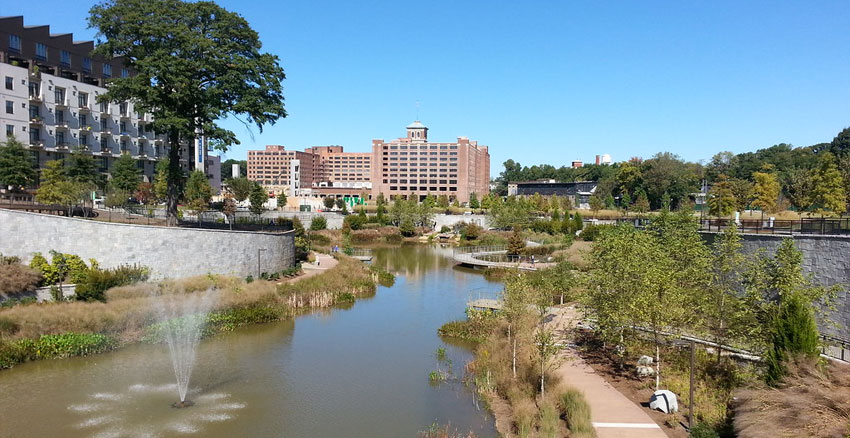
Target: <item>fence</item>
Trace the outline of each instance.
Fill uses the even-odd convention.
[[[838,235],[850,235],[850,218],[841,218],[835,219],[822,218],[818,219],[784,220],[775,220],[743,219],[736,222],[731,219],[700,219],[700,231],[718,232],[734,224],[741,232],[759,234],[778,234],[782,235],[805,234]]]

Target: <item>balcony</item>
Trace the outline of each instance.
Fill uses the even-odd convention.
[[[119,134],[121,139],[130,139],[130,134],[126,132],[122,132]]]
[[[30,103],[39,104],[43,103],[43,101],[42,97],[38,94],[33,93],[29,95],[29,101]]]
[[[35,140],[31,139],[29,143],[31,149],[43,149],[44,147],[44,141],[39,139]]]
[[[112,130],[107,127],[100,127],[99,132],[103,135],[110,135],[112,134]]]
[[[70,129],[70,126],[68,122],[63,120],[64,121],[56,121],[55,125],[55,129],[57,130],[61,130],[66,131]]]
[[[91,125],[85,124],[81,124],[79,128],[79,129],[81,133],[88,132],[92,132],[93,129]]]
[[[63,98],[61,99],[55,99],[54,102],[56,108],[59,109],[66,109],[70,107],[69,102],[67,98]]]
[[[93,111],[92,110],[88,104],[84,104],[79,106],[78,111],[81,114],[89,114]]]
[[[103,148],[98,152],[102,155],[107,156],[112,155],[112,153],[110,149],[108,148],[103,149]]]
[[[80,144],[76,149],[76,151],[83,153],[90,154],[92,153],[92,148],[88,145],[84,144]]]
[[[29,124],[35,126],[42,126],[43,124],[43,120],[41,116],[34,116],[30,118],[30,120]]]
[[[57,142],[56,145],[56,149],[59,151],[69,151],[70,149],[70,144],[67,142]]]
[[[125,121],[130,120],[130,113],[128,112],[120,112],[119,116],[120,118],[120,120]]]
[[[113,114],[111,114],[109,106],[105,106],[104,108],[103,106],[99,108],[99,113],[102,118],[112,117],[110,116]]]

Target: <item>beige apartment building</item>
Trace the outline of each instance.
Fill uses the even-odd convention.
[[[380,192],[389,197],[400,196],[407,198],[414,195],[420,201],[429,195],[439,196],[445,195],[451,200],[457,200],[462,203],[468,202],[471,193],[475,193],[480,198],[489,192],[490,157],[487,146],[480,145],[475,141],[471,141],[466,137],[458,137],[457,141],[449,143],[428,142],[428,128],[417,120],[406,127],[407,136],[389,142],[379,139],[372,141],[372,195],[377,196]]]
[[[345,152],[343,146],[317,146],[306,148],[303,152],[286,150],[284,146],[270,145],[264,150],[248,151],[248,178],[259,182],[273,191],[284,189],[288,195],[317,197],[366,197],[373,199],[382,192],[387,199],[397,195],[406,198],[413,196],[420,201],[429,195],[445,195],[452,201],[467,202],[471,193],[476,193],[479,198],[489,192],[489,154],[487,146],[481,146],[465,137],[460,137],[453,143],[428,143],[428,128],[417,121],[407,127],[407,136],[388,142],[373,139],[371,152]]]

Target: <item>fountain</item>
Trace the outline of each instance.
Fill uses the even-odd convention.
[[[179,400],[171,405],[175,408],[185,408],[195,404],[191,401],[186,399],[190,379],[196,356],[196,351],[207,316],[212,305],[215,292],[210,290],[201,292],[160,295],[155,298],[159,312],[163,336],[168,346],[176,378]]]

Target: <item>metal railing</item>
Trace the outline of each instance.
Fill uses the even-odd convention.
[[[751,219],[741,219],[737,221],[730,219],[700,219],[700,231],[719,232],[728,227],[733,225],[737,227],[739,231],[744,233],[789,235],[800,234],[841,235],[850,235],[850,218],[816,218],[812,219],[789,220]]]

